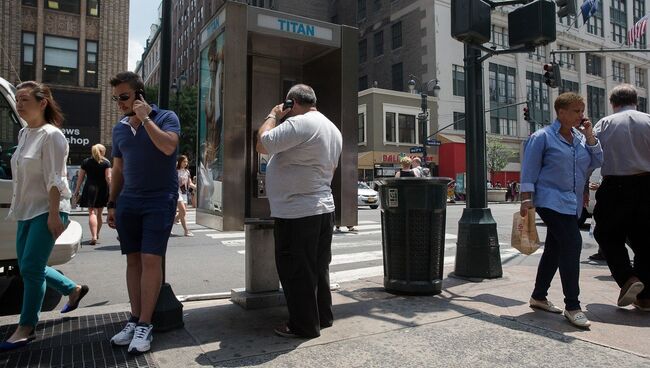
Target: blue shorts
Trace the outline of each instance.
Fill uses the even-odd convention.
[[[177,205],[177,195],[173,193],[166,197],[148,198],[137,198],[119,197],[116,205],[115,216],[116,227],[120,240],[122,254],[127,254],[140,252],[150,254],[164,256],[175,218]]]

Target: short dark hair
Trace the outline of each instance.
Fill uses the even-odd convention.
[[[130,71],[125,71],[119,73],[112,78],[111,77],[110,83],[113,88],[123,83],[128,83],[131,88],[136,91],[139,90],[144,90],[144,84],[140,75]]]
[[[303,84],[299,84],[292,86],[287,95],[287,99],[295,100],[299,105],[303,105],[316,106],[317,99],[314,90],[310,86]]]
[[[617,86],[612,89],[609,100],[612,106],[618,107],[634,105],[635,107],[638,103],[638,98],[636,89],[630,84],[625,84],[625,83]]]

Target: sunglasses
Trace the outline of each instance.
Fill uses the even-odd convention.
[[[131,98],[130,93],[124,93],[117,96],[113,96],[111,97],[113,101],[117,102],[118,100],[121,101],[126,101],[130,99]]]

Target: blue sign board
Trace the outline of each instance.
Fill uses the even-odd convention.
[[[426,140],[426,145],[431,146],[440,146],[441,144],[441,142],[440,141],[435,139],[430,138]]]
[[[423,147],[419,147],[419,146],[417,147],[411,147],[410,149],[410,153],[423,153]]]

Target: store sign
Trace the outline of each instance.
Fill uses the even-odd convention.
[[[211,21],[209,23],[202,32],[200,37],[201,43],[206,42],[219,28],[225,24],[226,18],[226,13],[225,9],[220,13]]]
[[[87,127],[84,128],[80,127],[63,127],[61,129],[67,140],[70,146],[78,146],[89,147],[91,144],[99,141],[99,135],[97,130]],[[97,133],[93,134],[93,131]]]
[[[329,41],[333,41],[333,29],[327,28],[306,22],[277,17],[264,14],[258,14],[257,21],[257,25],[260,27],[307,37],[320,39]]]

